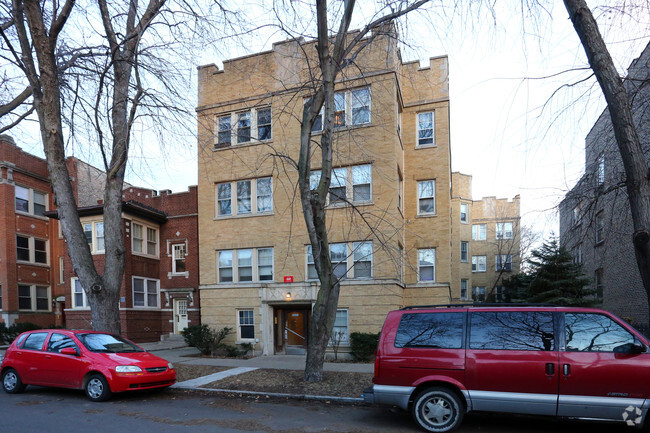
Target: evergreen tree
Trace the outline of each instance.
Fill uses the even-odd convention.
[[[510,278],[505,283],[511,295],[512,301],[517,302],[550,303],[559,305],[582,306],[589,306],[596,303],[595,290],[588,288],[590,281],[583,273],[582,266],[573,262],[573,257],[565,248],[560,246],[556,238],[551,238],[538,249],[533,251],[531,259],[529,259],[530,271]]]

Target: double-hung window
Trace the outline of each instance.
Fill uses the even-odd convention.
[[[232,131],[231,116],[227,115],[218,118],[217,143],[215,144],[215,148],[227,147],[231,145],[232,137]]]
[[[600,154],[597,159],[597,170],[596,177],[597,185],[601,185],[604,183],[605,179],[605,156],[604,154]]]
[[[365,164],[356,166],[333,168],[328,197],[328,204],[332,205],[337,204],[370,202],[372,199],[372,164]],[[311,171],[310,178],[310,189],[315,190],[318,186],[321,175],[320,170]]]
[[[155,279],[144,278],[140,277],[133,277],[133,307],[159,308],[159,281]]]
[[[100,221],[95,222],[87,222],[83,223],[83,227],[85,236],[89,246],[91,253],[103,253],[105,249],[104,222]]]
[[[418,281],[422,282],[429,281],[435,281],[435,249],[431,248],[432,249],[418,249]]]
[[[257,110],[257,128],[258,132],[257,139],[261,141],[266,140],[270,140],[272,137],[272,124],[271,107],[260,109]]]
[[[487,238],[487,225],[485,224],[476,224],[472,225],[472,239],[475,240],[486,240]]]
[[[351,93],[352,125],[357,125],[370,123],[371,119],[371,99],[369,86],[357,89],[354,89]]]
[[[16,238],[16,257],[18,261],[21,261],[38,264],[48,264],[48,253],[47,242],[48,241],[32,237],[17,235]]]
[[[436,213],[435,200],[435,180],[427,180],[418,182],[418,214],[423,215]]]
[[[435,145],[434,129],[434,125],[435,117],[433,110],[432,112],[418,113],[417,118],[417,146]]]
[[[343,168],[336,168],[332,170],[332,176],[330,185],[329,202],[330,204],[343,203],[347,202],[347,190],[346,186],[347,182],[347,170],[344,166]]]
[[[140,223],[132,222],[132,252],[139,255],[158,256],[158,232],[157,228],[152,227],[141,224]]]
[[[51,301],[50,287],[37,285],[32,285],[18,284],[18,306],[19,310],[32,311],[50,311]]]
[[[251,142],[251,114],[250,110],[245,112],[237,114],[237,144]]]
[[[216,185],[216,195],[217,203],[216,212],[218,217],[225,217],[237,215],[248,215],[269,213],[273,211],[273,186],[271,177],[262,178],[222,183]],[[232,200],[236,200],[235,204]]]
[[[330,340],[331,344],[348,344],[349,340],[349,328],[348,313],[348,309],[337,309],[336,316]]]
[[[369,86],[355,89],[338,91],[334,94],[334,117],[333,128],[341,128],[349,125],[353,126],[367,124],[371,122],[371,99],[372,101],[371,92]],[[323,126],[323,111],[321,110],[312,127],[312,132],[322,131]]]
[[[334,122],[333,127],[338,128],[342,127],[346,125],[346,92],[336,92],[334,96],[335,107],[334,112]]]
[[[89,304],[84,290],[79,279],[74,277],[72,280],[72,308],[88,308]]]
[[[354,202],[365,202],[371,200],[371,183],[372,179],[371,174],[371,165],[367,164],[365,165],[354,166],[351,168],[352,172],[352,177],[353,199]]]
[[[335,243],[330,244],[330,257],[332,264],[334,274],[339,280],[351,278],[372,278],[373,245],[371,241],[363,241],[365,242]],[[318,279],[311,245],[308,245],[306,257],[307,265],[307,279],[312,280]]]
[[[468,298],[468,294],[469,280],[467,279],[461,279],[460,284],[460,299],[463,300],[467,300]]]
[[[245,310],[238,310],[238,340],[252,340],[255,338],[254,309],[247,309]]]
[[[467,203],[461,203],[460,206],[460,221],[463,223],[468,223],[469,219],[469,207]]]
[[[496,223],[496,239],[513,239],[513,222],[503,222],[501,223]]]
[[[595,235],[596,245],[600,244],[605,241],[604,240],[604,230],[605,224],[604,217],[604,213],[605,212],[601,211],[596,214],[595,219],[595,227],[596,231]]]
[[[512,256],[511,254],[508,254],[504,255],[496,255],[495,259],[496,263],[496,271],[504,271],[508,272],[512,271]]]
[[[30,188],[23,187],[15,184],[15,211],[26,213],[37,216],[43,216],[47,210],[47,195],[43,193]]]
[[[232,208],[231,204],[232,198],[232,192],[231,194],[232,187],[231,183],[224,183],[222,184],[218,184],[217,187],[218,208],[217,213],[219,216],[232,215]]]
[[[186,243],[180,243],[171,245],[172,253],[172,274],[186,274]]]
[[[273,210],[272,189],[272,178],[270,177],[265,178],[257,179],[256,184],[256,189],[257,211],[258,213],[269,212]]]
[[[485,272],[487,271],[487,267],[486,256],[472,256],[472,272]]]
[[[270,106],[265,106],[240,112],[224,114],[216,117],[215,132],[215,138],[214,149],[230,147],[235,142],[238,144],[244,144],[256,141],[264,141],[272,139],[272,111]]]
[[[460,261],[463,262],[468,262],[468,258],[469,242],[465,241],[461,241],[460,244]]]
[[[218,252],[218,283],[248,283],[262,281],[273,281],[273,248],[258,248],[252,249],[222,250]]]
[[[251,202],[252,204],[251,193],[251,180],[246,180],[244,181],[239,181],[236,183],[237,187],[237,214],[250,214],[252,211]]]

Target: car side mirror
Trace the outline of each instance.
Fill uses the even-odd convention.
[[[646,352],[646,347],[638,342],[633,343],[629,343],[623,344],[614,348],[613,352],[617,353],[638,354]]]
[[[76,348],[68,347],[66,348],[61,349],[59,353],[65,355],[80,356]]]

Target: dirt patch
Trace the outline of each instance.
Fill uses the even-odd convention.
[[[199,365],[187,365],[175,363],[174,367],[177,373],[177,382],[181,382],[216,373],[224,371],[230,369],[230,367],[209,366]]]
[[[324,372],[324,380],[319,383],[308,383],[304,381],[302,371],[268,369],[259,369],[251,372],[229,377],[203,386],[201,388],[212,388],[253,391],[260,392],[316,395],[325,396],[350,397],[359,398],[365,388],[372,385],[372,373]]]

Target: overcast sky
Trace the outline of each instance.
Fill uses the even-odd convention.
[[[556,206],[565,192],[578,181],[584,167],[584,138],[606,104],[593,78],[575,85],[589,76],[585,56],[562,2],[549,2],[551,8],[531,14],[521,10],[521,0],[498,2],[503,7],[493,14],[484,8],[471,11],[449,11],[435,8],[433,13],[411,17],[405,29],[405,43],[402,52],[405,61],[420,59],[425,66],[429,58],[446,54],[449,58],[450,84],[452,170],[473,175],[473,193],[475,200],[484,196],[512,197],[520,193],[523,222],[547,234],[557,230]],[[128,178],[131,183],[158,189],[184,190],[197,183],[196,160],[196,143],[189,138],[181,145],[159,151],[155,142],[133,152]],[[596,7],[594,11],[618,69],[623,72],[649,41],[647,12],[631,11],[625,18]],[[211,63],[221,64],[223,59],[271,48],[271,43],[286,39],[286,35],[271,29],[240,44],[230,43],[219,51],[207,49],[195,65],[188,65],[188,74],[195,84],[197,65]],[[38,139],[22,139],[19,145],[28,151],[42,155]],[[365,17],[360,12],[357,16],[358,28]],[[309,18],[300,23],[309,28]],[[599,2],[588,2],[593,9]],[[367,15],[372,9],[361,8]],[[196,99],[195,91],[187,97]]]

